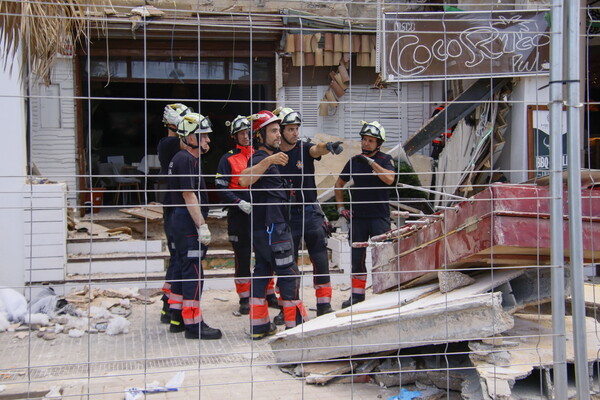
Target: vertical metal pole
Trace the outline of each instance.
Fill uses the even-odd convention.
[[[580,47],[581,21],[580,1],[568,0],[568,6],[565,10],[567,23],[567,75],[568,169],[569,234],[570,244],[570,257],[572,288],[572,305],[575,367],[577,398],[581,400],[590,399],[587,353],[585,310],[583,294],[583,257],[581,207],[581,192],[580,188],[581,174],[580,146],[582,129],[581,125],[580,64],[581,51]]]
[[[563,92],[562,83],[564,71],[563,67],[564,21],[563,15],[564,9],[563,0],[552,0],[550,51],[550,167],[550,187],[551,263],[552,267],[551,274],[553,342],[553,365],[554,399],[568,399],[567,388],[565,308],[564,251],[563,216],[562,144],[563,122],[562,114],[563,102]]]

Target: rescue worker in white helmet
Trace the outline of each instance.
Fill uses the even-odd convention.
[[[290,108],[286,107],[275,110],[275,114],[281,118],[281,130],[282,142],[280,148],[289,158],[288,164],[279,167],[280,172],[289,183],[292,190],[290,223],[294,244],[294,259],[297,259],[301,242],[303,238],[313,266],[313,281],[317,304],[317,316],[332,312],[331,302],[332,292],[328,258],[326,225],[325,216],[317,200],[317,193],[315,179],[315,160],[321,160],[321,156],[330,153],[336,155],[341,153],[343,149],[341,141],[315,144],[300,140],[299,130],[302,123],[302,117],[300,113]],[[276,316],[275,323],[279,322]],[[281,313],[279,319],[283,320]]]
[[[300,280],[299,271],[293,255],[293,241],[289,224],[289,190],[277,167],[288,163],[288,156],[279,150],[281,144],[280,125],[281,120],[270,111],[264,110],[252,116],[252,125],[254,144],[257,150],[249,161],[248,168],[243,171],[239,181],[241,186],[250,186],[253,206],[252,214],[253,222],[253,245],[256,259],[251,290],[250,311],[251,334],[253,339],[259,339],[277,333],[277,326],[270,321],[266,296],[266,288],[274,272],[277,277],[286,328],[292,328],[306,320],[306,312],[299,295]]]
[[[360,132],[362,153],[351,158],[344,167],[335,184],[335,197],[338,204],[338,213],[350,222],[350,232],[349,237],[350,243],[367,241],[369,237],[384,233],[390,229],[389,186],[393,184],[395,177],[395,168],[391,156],[380,151],[380,147],[385,141],[385,130],[378,121],[369,122],[361,121],[362,127]],[[343,309],[359,302],[364,301],[367,276],[365,261],[366,248],[351,248],[352,277],[352,292],[350,298],[341,305]],[[355,181],[351,191],[351,202],[349,210],[344,207],[343,191],[345,184],[351,180]]]
[[[171,319],[170,307],[181,310],[181,270],[177,262],[173,233],[170,224],[173,209],[171,199],[171,197],[167,191],[162,199],[163,209],[163,224],[169,252],[170,256],[165,278],[165,282],[162,289],[163,293],[163,306],[160,319],[162,323],[169,324]],[[165,105],[163,116],[163,122],[167,128],[167,136],[160,139],[157,148],[157,152],[161,168],[160,171],[160,179],[162,180],[166,178],[168,171],[169,164],[174,155],[180,150],[181,141],[177,132],[177,127],[185,115],[192,112],[189,108],[183,104],[179,103]]]
[[[248,162],[254,151],[251,145],[251,124],[247,117],[238,115],[234,120],[226,123],[230,128],[230,134],[235,143],[235,148],[224,154],[221,158],[218,165],[215,183],[222,200],[228,207],[227,215],[228,227],[228,236],[234,252],[235,262],[235,272],[234,279],[236,291],[239,297],[239,314],[249,315],[250,307],[249,303],[251,284],[250,279],[251,275],[250,270],[252,248],[251,247],[251,223],[250,214],[252,209],[249,189],[239,184],[240,173],[247,168]],[[277,299],[271,287],[271,294],[266,296],[271,304],[278,308]]]
[[[185,331],[185,337],[191,339],[219,339],[222,335],[220,330],[208,326],[204,321],[200,304],[204,274],[201,261],[206,255],[211,236],[206,220],[208,213],[208,197],[205,182],[200,170],[199,155],[208,152],[210,140],[208,134],[212,132],[211,124],[208,118],[196,113],[186,114],[176,128],[182,143],[182,149],[171,160],[168,171],[168,183],[174,207],[172,218],[172,227],[178,260],[181,267],[182,306],[181,311],[172,309],[170,331],[175,332]]]

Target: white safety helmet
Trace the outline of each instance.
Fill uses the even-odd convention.
[[[251,124],[247,117],[246,117],[239,115],[232,121],[227,121],[225,125],[230,126],[230,135],[233,136],[239,132],[245,130],[251,131]]]
[[[184,115],[181,122],[177,125],[177,133],[180,137],[184,138],[192,134],[212,133],[212,125],[209,119],[200,114],[196,113],[189,113]]]
[[[163,114],[163,123],[177,126],[181,121],[182,117],[193,111],[187,107],[187,106],[181,103],[172,103],[174,104],[169,104],[165,106]]]
[[[374,137],[383,143],[386,139],[385,130],[381,124],[377,121],[369,122],[361,121],[362,127],[360,132],[360,136],[369,136]]]
[[[281,126],[297,124],[297,125],[301,125],[302,121],[302,117],[300,113],[288,107],[278,108],[272,112],[282,120],[280,124]]]

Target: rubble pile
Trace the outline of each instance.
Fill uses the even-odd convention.
[[[435,282],[376,295],[352,307],[319,317],[294,328],[279,333],[269,341],[282,371],[304,380],[306,384],[374,383],[383,387],[395,387],[414,392],[417,399],[514,399],[552,398],[553,388],[552,317],[543,305],[550,302],[550,270],[543,270],[507,268],[493,271],[442,272]],[[600,337],[588,337],[588,360],[598,367],[597,352],[600,347]],[[572,317],[566,315],[567,343],[573,340]],[[599,383],[596,377],[590,392],[600,395]],[[567,363],[574,363],[573,348],[568,346]],[[592,332],[597,321],[588,317],[587,330]]]
[[[16,332],[15,338],[22,339],[28,336],[32,331],[36,331],[36,336],[45,340],[54,340],[61,333],[73,338],[81,337],[86,333],[105,333],[109,335],[125,334],[129,332],[130,321],[127,319],[131,314],[132,303],[150,304],[155,301],[140,295],[138,289],[125,288],[117,289],[90,289],[86,286],[82,291],[72,292],[63,298],[56,295],[53,289],[45,286],[28,304],[24,296],[15,290],[8,288],[0,288],[0,332]]]

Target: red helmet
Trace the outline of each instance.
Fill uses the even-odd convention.
[[[280,123],[281,119],[273,114],[271,111],[266,110],[262,110],[256,114],[252,115],[252,131],[255,132],[259,131],[262,128],[274,122]]]

